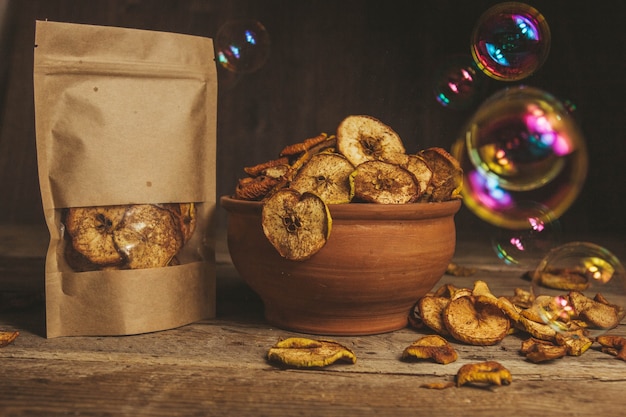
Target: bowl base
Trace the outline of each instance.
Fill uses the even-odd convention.
[[[313,316],[300,312],[266,308],[265,311],[265,318],[270,324],[285,330],[318,335],[341,336],[355,336],[372,335],[393,332],[407,327],[408,323],[408,314],[399,314],[371,317],[327,317]]]

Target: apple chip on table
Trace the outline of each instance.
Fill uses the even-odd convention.
[[[356,363],[356,356],[351,350],[339,343],[331,340],[320,340],[301,337],[293,337],[280,340],[268,350],[267,358],[270,362],[290,367],[303,368],[315,368],[328,366],[336,362],[344,362],[350,364]]]

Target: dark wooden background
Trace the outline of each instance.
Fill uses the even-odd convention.
[[[432,97],[433,71],[439,61],[454,54],[468,54],[470,33],[480,14],[498,1],[476,0],[308,0],[10,0],[9,17],[0,46],[0,74],[6,75],[0,94],[0,223],[44,223],[38,186],[33,112],[32,53],[35,19],[160,30],[213,37],[222,24],[233,18],[256,18],[265,25],[273,40],[270,61],[256,73],[236,78],[224,77],[220,88],[218,108],[218,195],[231,193],[243,167],[273,158],[285,144],[293,143],[323,131],[333,132],[340,120],[350,114],[370,114],[388,123],[401,135],[409,152],[433,145],[449,148],[473,110],[455,111],[441,107]],[[578,109],[574,112],[588,140],[590,165],[588,180],[579,198],[561,220],[562,229],[575,233],[615,233],[623,235],[626,230],[624,197],[626,146],[625,124],[626,44],[621,0],[583,1],[559,0],[527,1],[542,12],[550,24],[553,39],[550,55],[542,70],[522,82],[545,89],[560,98],[572,101]],[[459,232],[479,232],[488,226],[464,208],[457,217]],[[505,87],[505,83],[492,81],[487,85],[490,92]],[[225,214],[220,210],[219,227],[224,228]]]

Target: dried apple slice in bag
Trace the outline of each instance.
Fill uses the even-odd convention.
[[[127,266],[131,269],[166,267],[183,245],[183,236],[179,228],[177,221],[169,210],[153,205],[133,205],[128,208],[125,216],[119,228],[113,232],[113,238],[118,250],[124,254],[127,260]]]
[[[123,255],[119,252],[114,240],[113,234],[123,220],[127,209],[127,206],[107,206],[103,207],[81,207],[69,208],[65,220],[65,227],[71,238],[74,250],[88,261],[96,265],[117,265],[124,261]]]
[[[277,191],[265,201],[262,211],[262,227],[265,235],[281,256],[291,260],[306,260],[316,253],[325,245],[330,233],[332,221],[328,208],[320,197],[310,192],[301,193],[288,187]]]

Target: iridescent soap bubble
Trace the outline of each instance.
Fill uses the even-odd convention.
[[[558,245],[561,231],[560,222],[554,216],[548,208],[538,203],[530,201],[522,201],[516,203],[507,209],[503,210],[502,215],[511,218],[519,219],[520,223],[526,221],[525,228],[498,228],[491,239],[492,246],[498,258],[508,265],[530,268],[534,268],[537,264],[550,250]]]
[[[467,150],[465,137],[461,137],[452,145],[452,153],[459,162],[464,172],[463,185],[461,192],[464,204],[472,212],[481,219],[497,227],[508,230],[525,230],[530,226],[526,211],[518,209],[525,206],[528,202],[534,202],[546,212],[552,220],[552,224],[568,209],[578,196],[585,180],[587,164],[586,154],[580,153],[572,158],[567,159],[559,174],[549,182],[538,188],[522,191],[508,189],[501,186],[497,177],[486,175],[471,163]]]
[[[587,323],[587,330],[593,338],[615,327],[624,316],[626,305],[626,273],[620,260],[606,248],[591,242],[571,242],[552,249],[539,263],[532,276],[532,293],[536,298],[534,309],[544,322],[557,331],[567,333],[576,330],[576,320],[581,320]]]
[[[237,73],[250,73],[256,71],[264,65],[269,57],[270,47],[270,37],[264,26],[259,22],[255,20],[233,20],[225,23],[218,31],[215,38],[215,46],[217,53],[217,60],[225,69]]]
[[[526,4],[517,2],[504,2],[496,5],[488,9],[479,19],[474,28],[471,38],[471,53],[478,67],[486,74],[495,79],[505,81],[515,81],[528,77],[540,68],[544,63],[550,50],[551,38],[549,26],[542,14],[534,8]]]
[[[452,109],[465,109],[476,103],[484,90],[485,78],[471,58],[462,56],[454,56],[448,58],[437,66],[434,73],[433,82],[434,83],[433,92],[437,101],[443,106]]]
[[[585,174],[587,153],[583,134],[574,120],[562,103],[549,93],[536,88],[524,86],[517,86],[504,89],[494,94],[480,106],[465,127],[464,132],[469,157],[473,165],[485,176],[493,179],[504,189],[516,191],[532,190],[544,186],[559,176],[569,163],[574,163],[580,177]]]

